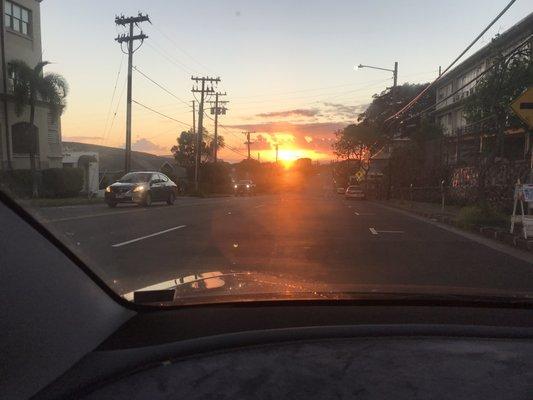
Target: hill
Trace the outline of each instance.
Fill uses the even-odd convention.
[[[67,141],[62,143],[64,151],[91,151],[99,153],[99,169],[101,173],[119,172],[124,170],[124,164],[125,150],[123,149],[99,145]],[[159,170],[162,164],[167,162],[174,166],[175,162],[173,157],[159,156],[143,152],[136,151],[132,151],[132,158],[131,163],[133,171],[140,170]]]

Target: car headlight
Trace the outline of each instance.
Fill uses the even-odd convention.
[[[246,188],[250,188],[250,185],[248,184],[247,183]]]
[[[105,191],[109,193],[110,191],[111,193],[111,186],[107,186],[109,187],[106,187]]]
[[[141,192],[145,190],[146,189],[145,186],[138,186],[134,188],[133,191],[134,192]]]
[[[234,188],[237,189],[238,187],[238,185],[234,185]]]

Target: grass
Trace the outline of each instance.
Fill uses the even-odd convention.
[[[477,227],[489,226],[492,227],[506,227],[508,220],[507,216],[485,205],[474,205],[461,208],[457,217],[457,223],[464,228],[471,229]]]
[[[32,207],[55,207],[77,205],[104,204],[104,199],[95,197],[91,198],[83,197],[74,197],[72,198],[39,198],[23,200],[21,202],[26,205]]]

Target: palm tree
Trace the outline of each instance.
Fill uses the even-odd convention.
[[[50,109],[54,117],[62,114],[65,104],[65,98],[68,92],[68,85],[65,79],[61,75],[54,73],[47,73],[43,74],[43,68],[50,63],[46,61],[39,62],[36,66],[32,68],[25,62],[21,60],[14,60],[9,63],[10,71],[14,77],[13,96],[15,104],[15,113],[20,117],[28,105],[30,108],[30,114],[25,136],[29,141],[30,166],[32,175],[32,193],[34,197],[38,195],[37,186],[35,158],[36,146],[38,139],[35,135],[34,125],[36,104],[40,101],[45,103]]]

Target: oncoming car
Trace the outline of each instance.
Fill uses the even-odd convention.
[[[235,195],[249,195],[254,194],[255,186],[255,184],[250,180],[240,180],[234,184],[234,191]]]
[[[131,172],[126,174],[116,182],[106,188],[105,193],[105,200],[108,206],[113,208],[119,203],[134,203],[148,207],[154,202],[161,201],[167,202],[167,204],[172,205],[176,197],[177,185],[164,174],[157,172],[146,171],[148,172]]]
[[[345,194],[345,198],[351,198],[364,200],[365,198],[365,194],[361,186],[357,185],[350,185],[346,190]]]

